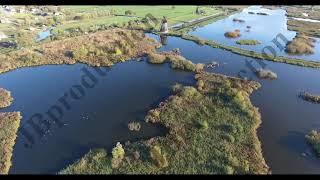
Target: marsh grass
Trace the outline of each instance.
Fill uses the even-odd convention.
[[[41,44],[32,48],[26,48],[8,53],[4,55],[0,54],[0,59],[3,63],[0,64],[0,73],[12,70],[21,67],[42,65],[51,64],[73,64],[77,62],[85,63],[94,66],[111,66],[115,63],[142,56],[150,52],[154,52],[159,43],[151,41],[140,31],[120,29],[121,28],[114,28],[114,29],[102,31],[96,33],[58,40]],[[35,50],[41,50],[41,53]]]
[[[63,174],[93,174],[97,173],[108,174],[264,174],[268,173],[268,168],[263,158],[261,151],[261,146],[257,136],[256,131],[261,121],[259,112],[250,102],[249,95],[261,85],[256,82],[243,80],[220,75],[202,72],[195,76],[197,81],[201,80],[205,83],[203,89],[200,93],[195,87],[177,85],[176,89],[180,89],[176,93],[164,101],[164,105],[152,110],[147,114],[146,119],[157,117],[157,122],[167,127],[169,131],[166,136],[153,138],[146,141],[139,141],[125,146],[126,156],[127,161],[123,161],[117,169],[112,169],[110,163],[110,156],[105,155],[105,150],[89,152],[85,157],[70,165],[60,172]],[[137,161],[132,154],[136,151],[139,151],[140,157]],[[101,158],[96,158],[98,154],[103,154]],[[199,128],[199,121],[204,128]]]
[[[310,133],[306,135],[306,138],[309,144],[311,145],[315,152],[318,157],[320,158],[320,133],[315,130],[313,130],[309,132]]]
[[[287,44],[285,51],[290,54],[299,54],[297,55],[306,54],[313,54],[314,52],[314,47],[315,39],[308,37],[305,35],[300,33],[291,41]]]
[[[244,39],[236,41],[237,44],[242,45],[255,45],[262,44],[257,40],[247,39]]]
[[[186,71],[198,72],[202,71],[205,65],[201,63],[194,64],[192,61],[186,59],[178,53],[174,51],[170,51],[168,52],[152,52],[148,54],[148,62],[154,64],[161,64],[167,62],[171,64],[171,68],[176,69],[178,69]]]
[[[4,108],[10,106],[13,100],[13,99],[10,92],[2,88],[0,88],[0,108]]]
[[[22,118],[20,114],[20,112],[0,112],[0,174],[7,174],[12,163],[11,164],[11,159],[13,151],[13,146],[14,146],[17,135],[18,128],[20,124],[20,119]],[[0,108],[9,107],[13,99],[11,96],[10,92],[1,88],[0,89]]]

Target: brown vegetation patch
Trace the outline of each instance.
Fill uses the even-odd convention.
[[[300,34],[296,34],[298,35],[291,41],[287,44],[285,51],[290,54],[296,54],[300,55],[305,54],[313,54],[314,52],[313,47],[314,49],[314,45],[315,39],[309,37],[301,33]]]
[[[11,165],[11,160],[13,149],[17,135],[16,133],[17,133],[20,122],[21,117],[20,112],[0,112],[0,174],[7,174]],[[4,108],[5,107],[10,106],[11,103],[13,99],[11,96],[10,92],[2,88],[0,88],[0,108]]]
[[[0,108],[4,108],[10,106],[13,100],[12,96],[11,98],[11,93],[8,91],[2,88],[0,88]]]
[[[231,31],[227,32],[223,35],[225,35],[225,37],[232,38],[237,38],[241,36],[240,31],[241,30],[234,30],[236,31]]]
[[[0,64],[0,73],[8,71],[17,68],[27,66],[32,66],[50,64],[73,64],[77,62],[80,62],[95,66],[110,66],[117,62],[121,62],[132,58],[142,56],[150,52],[154,52],[159,43],[151,40],[151,38],[146,37],[142,31],[119,29],[121,28],[117,28],[89,34],[55,41],[42,44],[33,48],[27,48],[4,55],[0,55],[0,59],[3,63]]]

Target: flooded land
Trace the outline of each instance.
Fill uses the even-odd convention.
[[[320,174],[319,144],[320,46],[319,38],[320,16],[318,6],[167,6],[34,6],[34,10],[17,6],[2,6],[0,12],[4,17],[0,24],[0,38],[0,90],[0,174]],[[168,22],[168,33],[159,32],[164,22]]]

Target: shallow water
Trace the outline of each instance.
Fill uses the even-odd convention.
[[[38,33],[36,40],[38,42],[46,39],[52,35],[51,32],[53,28],[49,28],[48,30],[42,31]]]
[[[314,49],[315,53],[308,55],[291,55],[287,54],[284,50],[277,47],[272,41],[280,32],[289,42],[295,37],[296,33],[295,31],[289,31],[287,28],[287,20],[286,11],[281,9],[273,10],[266,9],[259,6],[251,6],[238,13],[230,16],[226,18],[199,28],[189,33],[202,38],[216,41],[220,43],[241,48],[255,51],[261,53],[263,52],[264,47],[271,46],[275,50],[276,56],[282,56],[294,58],[299,58],[303,59],[316,61],[320,61],[320,39],[316,38],[315,48]],[[252,46],[248,45],[240,45],[235,42],[241,39],[253,39],[257,40],[261,42],[261,44]],[[233,31],[237,29],[239,29],[241,33],[241,37],[232,39],[224,36],[224,33],[228,31]],[[248,12],[264,12],[268,14],[267,16],[254,14],[248,14]],[[245,20],[245,23],[234,22],[233,19],[235,18]],[[285,47],[284,41],[278,38],[281,45]],[[270,54],[272,52],[265,48],[265,52]],[[251,25],[250,29],[246,28]]]
[[[106,148],[109,150],[119,141],[123,143],[128,140],[133,141],[162,135],[167,131],[162,127],[144,123],[143,119],[147,111],[157,106],[160,101],[168,97],[171,93],[170,87],[177,82],[188,85],[193,83],[193,74],[185,72],[172,70],[166,65],[151,65],[144,62],[132,61],[118,64],[110,68],[100,68],[106,71],[106,76],[103,77],[96,73],[94,68],[83,64],[67,65],[53,65],[19,69],[0,75],[0,81],[1,87],[10,90],[14,99],[14,103],[9,107],[0,111],[21,111],[23,117],[13,155],[13,164],[9,173],[55,173],[82,156],[89,151],[90,148]],[[34,130],[28,122],[33,114],[40,113],[47,119],[49,119],[45,112],[53,105],[59,105],[63,110],[63,116],[61,120],[64,124],[60,129],[55,124],[41,141]],[[97,79],[96,85],[92,88],[85,89],[85,95],[79,101],[71,98],[70,88],[74,85],[81,84],[81,78],[84,73],[80,70],[84,67],[92,73]],[[28,140],[21,132],[21,127],[25,127],[35,139],[35,144],[30,148],[25,147],[25,143],[29,144]],[[128,130],[127,125],[129,121],[138,121],[142,123],[142,129],[138,132],[132,132]],[[65,94],[64,93],[68,94],[71,110],[66,110],[62,105],[58,103],[58,99]]]
[[[159,51],[166,51],[175,48],[179,48],[183,56],[196,63],[210,63],[214,60],[221,65],[213,69],[206,69],[210,71],[237,77],[242,69],[247,73],[240,73],[241,75],[260,82],[263,86],[252,94],[251,99],[254,105],[258,107],[262,117],[262,124],[258,131],[260,141],[262,142],[263,154],[273,173],[320,173],[320,161],[316,158],[311,149],[304,139],[305,134],[311,130],[320,128],[319,115],[320,106],[303,100],[297,97],[298,93],[304,90],[315,93],[320,94],[320,69],[307,68],[280,63],[258,60],[256,61],[252,58],[244,57],[227,51],[206,46],[200,46],[193,42],[187,41],[177,37],[167,37],[167,45],[163,46]],[[246,64],[249,61],[256,69],[261,68],[260,62],[265,63],[265,69],[269,69],[277,73],[278,80],[259,80]],[[150,37],[160,40],[157,36],[149,34]],[[311,154],[304,158],[301,153]]]

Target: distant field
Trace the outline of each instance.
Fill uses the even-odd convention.
[[[197,6],[174,6],[174,8],[171,6],[62,6],[62,9],[71,13],[75,15],[77,14],[81,15],[82,14],[87,14],[99,12],[105,12],[113,10],[117,15],[125,15],[125,11],[130,10],[135,13],[135,17],[139,19],[144,18],[147,14],[151,13],[155,17],[159,19],[166,15],[168,22],[169,26],[175,24],[188,21],[194,19],[209,15],[216,14],[222,11],[215,8],[201,6],[200,9],[205,11],[204,15],[195,14]],[[78,21],[74,21],[64,22],[62,25],[58,26],[56,30],[64,30],[69,28],[80,27],[88,27],[94,25],[99,25],[104,24],[109,25],[115,23],[123,23],[127,22],[132,19],[132,17],[122,16],[104,16],[104,17],[88,19]]]

